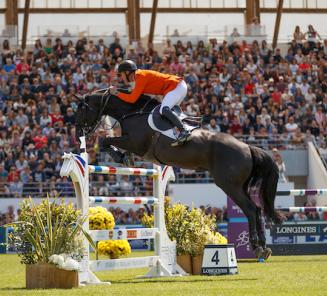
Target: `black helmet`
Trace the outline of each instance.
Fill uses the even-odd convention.
[[[135,63],[131,60],[127,60],[123,61],[123,62],[119,64],[118,69],[118,73],[127,72],[133,72],[137,70],[137,67]]]

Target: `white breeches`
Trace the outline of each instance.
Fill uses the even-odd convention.
[[[185,97],[187,93],[187,85],[184,80],[181,80],[178,84],[175,89],[167,93],[164,97],[161,104],[160,110],[160,114],[162,114],[162,111],[163,107],[168,106],[170,109],[177,105],[179,106]]]

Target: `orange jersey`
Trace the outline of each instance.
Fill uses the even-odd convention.
[[[166,74],[162,74],[162,73],[150,70],[137,70],[135,73],[135,87],[130,94],[119,93],[118,97],[124,101],[130,103],[134,103],[137,101],[141,94],[161,95],[165,95],[169,92],[176,88],[176,87],[181,80],[178,76]]]

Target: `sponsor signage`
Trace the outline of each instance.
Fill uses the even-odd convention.
[[[238,273],[236,256],[234,246],[233,244],[228,244],[224,245],[206,245],[204,251],[201,271],[203,275],[215,275],[232,274],[236,274]]]
[[[127,239],[132,239],[135,238],[133,239],[137,238],[137,230],[127,230]]]
[[[274,225],[271,230],[271,234],[275,236],[288,236],[292,235],[295,236],[316,235],[327,234],[327,224],[285,224],[283,225]]]
[[[293,244],[294,242],[294,236],[279,236],[277,237],[273,237],[272,240],[273,244]]]
[[[271,248],[274,255],[279,255],[283,256],[292,255],[310,255],[323,254],[327,254],[327,251],[326,244],[322,243],[317,243],[313,244],[276,244],[266,245]]]

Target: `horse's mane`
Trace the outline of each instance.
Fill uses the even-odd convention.
[[[151,97],[147,95],[142,94],[137,101],[133,104],[125,102],[122,100],[117,96],[109,93],[107,89],[100,89],[95,91],[90,94],[93,98],[97,98],[101,99],[104,95],[107,96],[111,95],[111,99],[113,99],[117,100],[123,105],[128,105],[130,109],[130,111],[135,112],[143,108],[145,112],[149,112],[150,111],[156,106],[160,104],[157,99]]]

